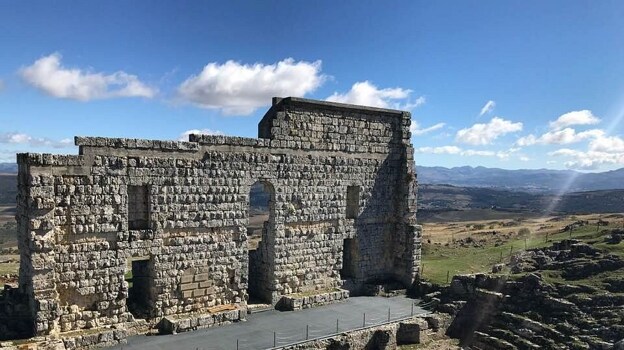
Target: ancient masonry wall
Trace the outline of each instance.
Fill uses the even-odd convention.
[[[364,284],[396,280],[409,287],[417,276],[420,257],[420,228],[416,224],[416,182],[409,128],[410,113],[292,98],[276,99],[259,126],[259,139],[218,136],[191,135],[188,142],[76,137],[80,155],[18,154],[19,188],[17,215],[21,256],[20,290],[28,296],[36,334],[47,334],[122,324],[142,318],[155,323],[169,315],[238,310],[246,309],[249,285],[258,286],[257,294],[267,302],[276,304],[282,296],[295,293],[323,293],[347,286],[355,295]],[[247,232],[250,185],[261,180],[273,189],[269,216],[258,251],[252,255],[254,273],[248,274],[250,265]],[[348,259],[350,273],[342,276],[344,239],[352,239]],[[144,297],[130,303],[128,275],[131,271],[134,290]],[[347,204],[347,191],[355,204]]]

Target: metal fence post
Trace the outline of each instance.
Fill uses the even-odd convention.
[[[337,317],[336,324],[336,333],[340,332],[339,331],[339,320]]]
[[[306,325],[306,340],[310,339],[309,338],[309,325]]]
[[[363,313],[363,326],[361,327],[365,327],[366,319],[366,313]]]
[[[414,314],[414,302],[412,302],[411,305],[411,316],[415,315]]]
[[[389,306],[388,311],[388,322],[390,322],[391,316],[391,310]]]
[[[274,330],[273,334],[274,332],[273,337],[273,347],[276,347],[276,333]]]
[[[236,344],[236,349],[239,350],[239,339],[237,339]]]

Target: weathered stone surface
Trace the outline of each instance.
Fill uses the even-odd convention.
[[[349,292],[346,290],[338,290],[335,291],[305,296],[294,294],[283,296],[276,306],[279,310],[290,311],[310,308],[338,302],[345,300],[349,297]]]
[[[421,230],[416,223],[416,182],[408,112],[362,107],[293,98],[278,99],[259,124],[259,139],[221,136],[191,135],[188,142],[90,137],[76,137],[80,155],[19,154],[17,216],[21,257],[19,289],[26,297],[33,333],[42,335],[142,323],[152,327],[165,317],[184,314],[207,314],[220,307],[245,309],[251,290],[266,302],[275,304],[282,296],[297,293],[308,295],[344,287],[356,295],[368,280],[395,280],[409,288],[416,279],[419,270]],[[249,251],[247,233],[250,186],[259,180],[271,189],[270,211],[258,250]],[[345,270],[344,239],[352,239],[348,259],[349,268]],[[178,322],[178,329],[199,327],[194,324]]]

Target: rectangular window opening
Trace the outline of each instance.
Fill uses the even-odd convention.
[[[347,186],[347,196],[346,219],[356,219],[359,214],[360,204],[359,206],[360,196],[360,190],[359,186]]]
[[[149,187],[145,185],[143,186],[128,186],[127,190],[128,192],[128,228],[131,230],[140,230],[149,228]]]

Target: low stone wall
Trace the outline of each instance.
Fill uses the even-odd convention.
[[[26,349],[49,350],[82,349],[90,349],[114,346],[120,344],[125,344],[128,336],[137,335],[140,331],[135,324],[124,325],[120,324],[109,328],[103,328],[63,333],[59,336],[41,336],[23,340],[0,342],[0,350],[22,350]]]
[[[295,294],[283,296],[280,301],[276,306],[277,309],[284,311],[291,311],[310,308],[342,301],[348,299],[349,295],[349,291],[345,290],[336,291],[307,296],[303,296]]]
[[[0,350],[21,350],[25,349],[52,350],[93,349],[113,346],[126,343],[129,336],[148,333],[151,326],[142,320],[140,321],[117,325],[111,327],[67,332],[52,336],[41,336],[23,340],[0,342]],[[164,334],[173,334],[237,322],[245,319],[246,309],[238,308],[237,309],[207,314],[182,314],[163,318],[159,326],[159,333]]]
[[[400,345],[419,344],[424,342],[429,338],[436,338],[443,337],[447,327],[450,322],[450,316],[443,314],[435,314],[426,316],[417,316],[404,320],[392,322],[382,325],[369,327],[355,330],[320,339],[303,342],[282,347],[275,348],[275,349],[288,350],[325,349],[329,350],[356,349],[374,350],[395,349]]]
[[[239,309],[225,311],[212,314],[185,314],[165,317],[161,322],[159,328],[160,334],[174,334],[189,331],[217,326],[239,321],[245,320],[246,309],[239,308]]]

